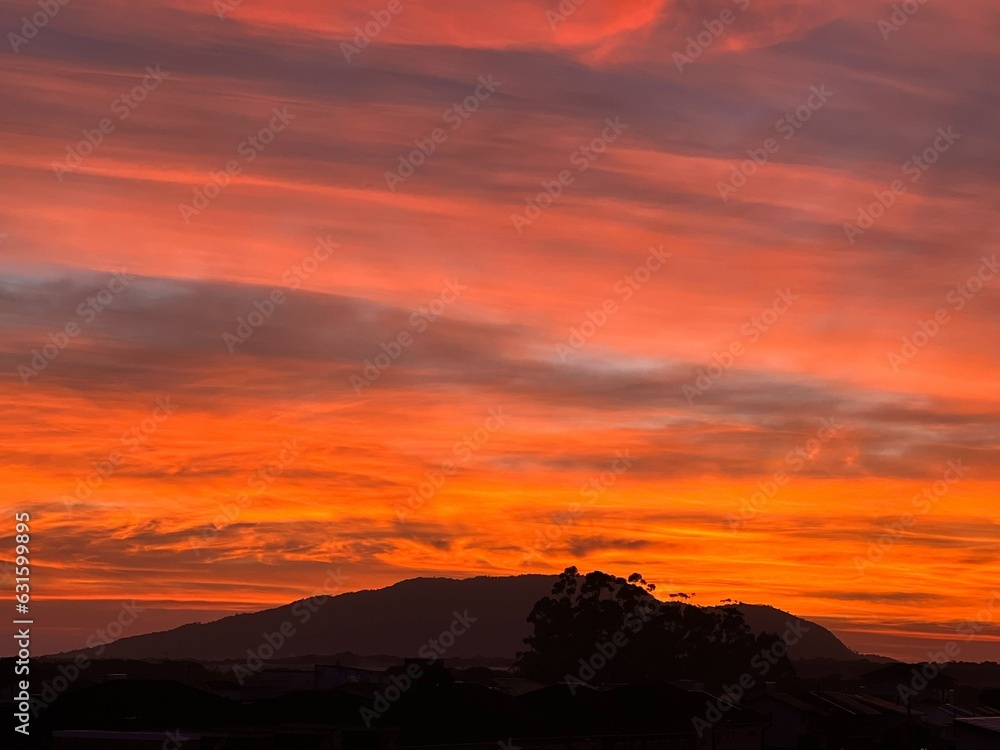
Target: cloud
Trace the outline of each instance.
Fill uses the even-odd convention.
[[[476,6],[464,2],[408,3],[348,62],[341,47],[385,7],[365,2],[241,4],[220,20],[210,1],[164,0],[125,14],[120,3],[97,0],[84,8],[69,4],[17,54],[7,54],[3,90],[7,111],[0,191],[0,387],[4,395],[3,479],[10,499],[42,515],[49,530],[50,593],[112,598],[131,586],[235,607],[294,599],[305,573],[333,558],[359,565],[358,586],[385,584],[407,573],[452,574],[517,570],[554,513],[565,513],[622,449],[638,458],[540,561],[556,570],[578,555],[609,569],[634,559],[661,581],[679,569],[699,592],[805,604],[860,629],[933,618],[951,622],[981,594],[997,479],[995,346],[1000,297],[993,281],[958,308],[948,300],[995,251],[994,166],[998,159],[995,12],[985,0],[926,5],[886,40],[878,24],[892,8],[835,2],[638,0],[590,0],[552,27],[550,0]],[[880,570],[886,590],[948,592],[938,601],[808,598],[811,592],[855,591],[851,558],[952,460],[963,460],[971,474],[898,543]],[[419,515],[399,527],[393,509],[500,405],[512,420],[469,455]],[[938,127],[962,135],[853,245],[842,229],[932,143]],[[735,534],[726,520],[801,447],[810,457],[748,527]],[[414,343],[359,396],[348,381],[404,330]],[[288,299],[230,355],[224,337],[278,286]],[[26,385],[18,371],[71,321],[82,331]],[[887,358],[942,308],[950,321],[901,368]],[[422,334],[409,321],[453,279],[467,289]],[[124,119],[111,108],[157,64],[170,75]],[[781,147],[726,201],[718,188],[772,137]],[[511,223],[566,169],[573,182],[520,234]],[[135,279],[90,321],[76,311],[123,267]],[[241,169],[189,223],[179,212],[235,158]],[[54,171],[107,116],[115,129],[61,181]],[[394,191],[386,178],[439,128],[448,136]],[[239,148],[267,126],[276,107],[296,116],[251,162]],[[693,403],[682,392],[736,343],[746,349]],[[292,290],[284,276],[308,257],[320,236],[341,246]],[[834,94],[787,138],[776,127],[821,85]],[[455,130],[444,115],[474,94],[481,74],[501,83]],[[190,557],[189,536],[215,526],[223,507],[247,493],[253,500]],[[726,11],[734,18],[682,71],[674,58]],[[250,484],[291,439],[301,441],[303,454],[262,487]],[[134,446],[124,438],[150,418],[157,398],[172,398],[179,410]],[[637,288],[631,284],[652,247],[662,246],[670,261]],[[757,325],[781,288],[799,298],[774,324]],[[817,450],[805,448],[825,417],[843,421],[844,430]],[[608,117],[629,126],[605,149],[596,141]],[[555,347],[592,324],[586,343],[564,358]],[[38,5],[17,0],[8,26]],[[110,475],[98,471],[116,451],[126,453]],[[608,300],[617,311],[595,324]]]

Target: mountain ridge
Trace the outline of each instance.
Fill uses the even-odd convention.
[[[385,587],[340,593],[320,602],[308,597],[257,612],[239,613],[205,623],[188,623],[173,629],[122,638],[103,647],[100,658],[141,659],[192,659],[211,662],[246,658],[249,652],[258,653],[265,644],[281,641],[274,654],[274,658],[353,652],[359,654],[390,654],[402,657],[416,656],[430,641],[449,631],[457,620],[466,623],[447,650],[443,658],[512,658],[525,647],[522,640],[532,632],[526,618],[537,600],[549,594],[557,576],[544,574],[524,574],[515,576],[477,576],[461,579],[439,576],[404,579]],[[782,633],[790,622],[804,622],[809,630],[804,638],[789,651],[793,659],[821,658],[852,659],[860,658],[825,627],[767,605],[751,605],[737,604],[753,631]]]

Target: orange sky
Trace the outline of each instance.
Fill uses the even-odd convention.
[[[359,589],[414,576],[555,572],[570,564],[645,577],[711,605],[726,597],[776,605],[826,623],[858,650],[919,657],[994,600],[998,586],[999,283],[996,278],[997,8],[984,0],[927,4],[892,30],[890,5],[850,2],[589,0],[562,18],[555,0],[481,4],[454,1],[234,3],[221,19],[209,0],[126,2],[67,4],[29,39],[22,26],[38,5],[16,1],[4,16],[0,182],[0,337],[4,511],[32,513],[35,598],[48,616],[47,648],[74,648],[133,597],[149,604],[134,633],[307,596],[335,562]],[[968,659],[1000,658],[1000,629],[991,625],[962,652]],[[892,204],[863,233],[845,230],[878,195]],[[753,153],[767,160],[731,191],[719,189]],[[782,481],[764,502],[751,496],[779,473]],[[271,315],[239,333],[256,304]],[[0,534],[8,562],[13,521]],[[439,487],[415,495],[437,470]]]

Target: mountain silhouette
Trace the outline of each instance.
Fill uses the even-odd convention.
[[[276,608],[230,616],[213,622],[188,624],[171,630],[120,639],[104,647],[101,659],[189,659],[203,661],[247,660],[249,650],[258,654],[268,635],[280,633],[284,625],[286,636],[272,658],[283,658],[310,655],[325,656],[351,652],[361,655],[417,656],[427,643],[450,628],[457,615],[473,621],[445,652],[444,658],[511,657],[526,648],[523,640],[531,631],[526,618],[537,600],[549,594],[557,576],[533,574],[501,577],[483,576],[465,579],[435,578],[408,579],[385,588],[344,593],[309,608],[307,599]],[[857,659],[856,655],[824,627],[808,622],[809,631],[805,639],[790,650],[791,658]],[[764,631],[780,634],[797,618],[773,607],[739,605],[755,634]]]
[[[283,624],[290,624],[295,631],[275,654],[275,658],[309,655],[331,655],[349,651],[361,655],[417,656],[423,646],[451,626],[456,613],[476,619],[447,651],[446,657],[511,656],[524,648],[523,639],[528,633],[526,618],[536,600],[548,594],[556,577],[543,574],[502,577],[485,576],[459,580],[447,578],[418,578],[405,580],[385,588],[345,593],[330,598],[310,610],[307,599],[264,611],[234,615],[212,622],[185,625],[171,630],[121,639],[106,646],[101,658],[149,659],[246,660],[248,648],[255,651],[265,642],[265,635],[280,632]]]
[[[755,633],[766,632],[781,634],[791,625],[797,623],[804,623],[807,628],[801,640],[790,649],[790,657],[794,660],[821,659],[853,660],[861,658],[859,654],[849,648],[830,631],[819,624],[796,617],[780,609],[767,605],[740,604],[736,608],[742,613],[746,622]]]

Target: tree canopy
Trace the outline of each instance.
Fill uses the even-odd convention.
[[[553,682],[583,675],[582,682],[622,682],[650,680],[692,679],[714,684],[733,679],[752,670],[751,661],[774,646],[778,637],[767,633],[755,637],[735,606],[705,608],[681,602],[662,602],[653,597],[654,585],[635,572],[627,579],[596,571],[581,575],[576,567],[569,567],[559,576],[549,595],[537,601],[528,617],[534,633],[525,639],[528,649],[518,655],[519,668],[526,677],[543,682]],[[776,675],[791,669],[786,656],[782,656],[767,670]]]

